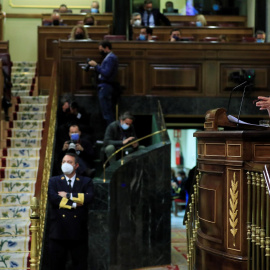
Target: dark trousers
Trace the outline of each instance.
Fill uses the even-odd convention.
[[[113,108],[113,101],[112,97],[113,93],[113,88],[110,84],[104,83],[102,83],[98,85],[98,95],[103,117],[106,121],[108,125],[115,120]]]
[[[72,264],[72,269],[75,270],[87,270],[87,257],[88,251],[87,238],[83,240],[62,240],[50,239],[49,249],[50,259],[50,270],[65,270],[68,258],[68,254],[72,255],[71,256]]]

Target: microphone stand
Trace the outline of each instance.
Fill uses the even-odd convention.
[[[237,126],[238,128],[239,124],[240,115],[242,107],[243,101],[245,94],[246,88],[252,85],[253,84],[249,84],[245,86],[244,89],[242,96],[241,103],[240,102],[240,107],[238,115],[238,119]]]
[[[227,108],[227,116],[228,114],[229,108],[232,94],[234,91],[242,86],[248,82],[246,81],[244,81],[244,82],[240,84],[233,88],[230,94],[230,95]]]

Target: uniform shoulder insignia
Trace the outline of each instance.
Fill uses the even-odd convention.
[[[66,178],[63,176],[62,175],[61,180],[64,180]]]

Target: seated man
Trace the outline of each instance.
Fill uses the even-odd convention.
[[[265,43],[266,36],[265,32],[261,30],[257,30],[255,34],[256,42],[259,43]]]
[[[63,157],[66,153],[76,153],[79,159],[79,165],[78,172],[81,176],[82,175],[90,177],[93,177],[95,170],[92,165],[93,161],[94,151],[91,141],[81,137],[81,132],[78,125],[72,125],[69,129],[69,133],[70,139],[69,141],[65,141],[62,148],[62,153]]]
[[[54,12],[51,16],[51,21],[44,21],[43,24],[45,26],[63,26],[66,25],[62,23],[64,22],[62,22],[60,14],[58,12]]]
[[[133,125],[134,117],[130,112],[125,112],[120,116],[120,120],[115,121],[110,124],[107,128],[105,133],[104,140],[105,152],[108,158],[117,150],[136,139],[136,135],[135,130]],[[124,153],[127,154],[131,153],[139,149],[141,149],[145,147],[143,146],[139,146],[138,142],[134,143],[130,146],[124,149]],[[113,163],[116,159],[115,155],[110,159]]]
[[[180,34],[180,29],[176,28],[174,29],[172,29],[170,37],[170,40],[171,42],[180,41],[181,33]]]
[[[136,12],[132,14],[132,17],[130,21],[131,26],[141,26],[142,24],[141,14],[137,12]]]
[[[144,27],[140,29],[140,34],[137,38],[136,40],[141,41],[148,41],[153,40],[152,37],[153,30],[149,27]]]

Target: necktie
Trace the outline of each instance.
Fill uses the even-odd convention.
[[[71,180],[69,178],[68,183],[68,187],[70,193],[71,191],[71,187],[72,189],[71,184]]]

